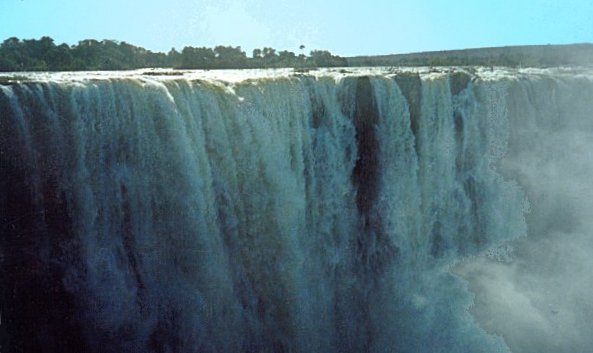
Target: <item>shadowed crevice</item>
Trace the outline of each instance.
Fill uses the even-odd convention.
[[[357,160],[353,173],[353,182],[357,190],[357,194],[356,201],[359,212],[363,216],[368,218],[369,212],[375,201],[377,194],[377,162],[378,143],[376,137],[375,130],[378,119],[377,107],[373,95],[371,83],[369,77],[362,77],[357,80],[354,119],[354,123],[356,130],[356,141],[358,153]]]
[[[467,88],[471,80],[471,76],[469,74],[462,72],[455,72],[449,75],[449,79],[450,87],[450,91],[453,96],[457,95]]]
[[[410,128],[414,136],[415,148],[417,155],[419,150],[419,140],[418,136],[419,128],[419,122],[421,117],[422,95],[422,83],[419,74],[415,73],[401,73],[394,77],[396,82],[408,104],[408,106],[410,117]]]

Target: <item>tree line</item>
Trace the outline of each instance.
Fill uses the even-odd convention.
[[[364,56],[348,58],[349,66],[495,66],[518,67],[541,67],[564,66],[593,66],[593,44],[587,43],[581,44],[559,45],[537,45],[497,47],[429,52],[375,56]]]
[[[227,69],[292,67],[299,68],[347,66],[346,59],[324,50],[312,50],[308,56],[287,51],[278,51],[272,48],[254,49],[250,58],[240,47],[218,46],[212,48],[186,46],[180,52],[173,48],[167,53],[153,52],[144,48],[113,40],[98,41],[93,39],[80,40],[77,45],[56,44],[52,38],[45,36],[39,39],[21,39],[14,37],[9,38],[0,43],[0,71],[70,71],[93,70],[122,70],[157,67],[181,69]]]

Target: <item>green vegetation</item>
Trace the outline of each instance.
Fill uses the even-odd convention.
[[[573,44],[571,45],[541,45],[500,47],[441,51],[391,55],[373,56],[364,56],[348,58],[348,66],[492,66],[525,67],[575,66],[588,66],[593,65],[593,44]]]
[[[303,53],[305,45],[299,46],[300,55],[286,50],[281,51],[268,47],[254,49],[250,58],[240,47],[218,46],[212,48],[187,46],[179,52],[174,48],[167,53],[156,53],[146,49],[123,42],[108,40],[99,41],[91,39],[83,40],[72,46],[65,44],[56,45],[51,37],[21,40],[13,37],[3,41],[0,45],[0,72],[37,71],[121,70],[145,68],[210,69],[273,68],[291,67],[303,72],[316,67],[375,66],[502,66],[515,67],[586,66],[593,65],[593,44],[518,46],[442,51],[392,55],[351,57],[346,59],[324,50],[312,50],[308,56]]]
[[[21,40],[13,37],[3,41],[0,45],[0,71],[6,72],[25,71],[66,71],[89,70],[121,70],[156,67],[186,69],[223,69],[291,67],[300,68],[347,66],[346,59],[332,54],[327,51],[313,50],[308,57],[302,54],[297,56],[292,51],[277,51],[272,48],[255,49],[251,58],[247,57],[240,47],[218,46],[214,48],[198,47],[186,47],[180,52],[173,48],[166,54],[153,52],[127,43],[110,40],[99,41],[90,39],[80,41],[77,45],[69,46],[65,44],[56,45],[51,37]],[[304,50],[302,44],[299,49]]]

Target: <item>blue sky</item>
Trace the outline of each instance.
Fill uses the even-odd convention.
[[[302,0],[298,1],[278,0],[149,0],[140,1],[120,0],[0,0],[0,40],[15,36],[21,38],[38,38],[45,35],[51,36],[58,43],[74,44],[83,39],[116,39],[157,51],[167,51],[173,47],[229,45],[240,46],[250,54],[252,48],[268,46],[297,52],[300,44],[306,45],[306,52],[312,49],[326,49],[340,55],[370,55],[504,45],[593,42],[593,0],[464,0],[452,1],[430,0],[371,0],[363,1],[341,0]]]

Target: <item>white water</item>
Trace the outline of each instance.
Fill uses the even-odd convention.
[[[591,251],[593,247],[593,153],[593,88],[590,77],[543,77],[515,82],[510,86],[506,105],[511,124],[509,151],[501,162],[499,170],[507,177],[517,180],[525,191],[531,206],[526,218],[530,235],[513,243],[515,252],[514,261],[506,263],[493,263],[484,258],[461,267],[465,277],[470,279],[472,289],[478,293],[474,312],[486,329],[504,335],[513,352],[590,352],[593,343],[590,333],[593,311],[593,301],[590,294],[593,287]]]
[[[291,77],[288,72],[241,74],[220,77],[192,72],[182,77],[147,77],[139,73],[30,75],[25,82],[0,86],[2,168],[13,180],[25,180],[19,197],[4,197],[0,206],[4,214],[2,252],[34,257],[41,267],[56,271],[55,285],[73,297],[74,314],[85,349],[100,352],[509,352],[584,352],[592,343],[586,329],[593,316],[590,269],[593,157],[593,84],[590,71],[480,71],[459,89],[454,71],[432,72],[419,70],[421,85],[405,83],[411,72],[379,72],[351,73],[321,72]],[[60,351],[50,334],[37,333],[33,339],[48,351]],[[30,222],[15,221],[14,200],[22,200],[25,210]],[[9,237],[33,238],[16,248]],[[5,286],[25,281],[17,276],[4,280]],[[469,283],[448,271],[453,266]],[[58,316],[48,310],[50,324]]]

